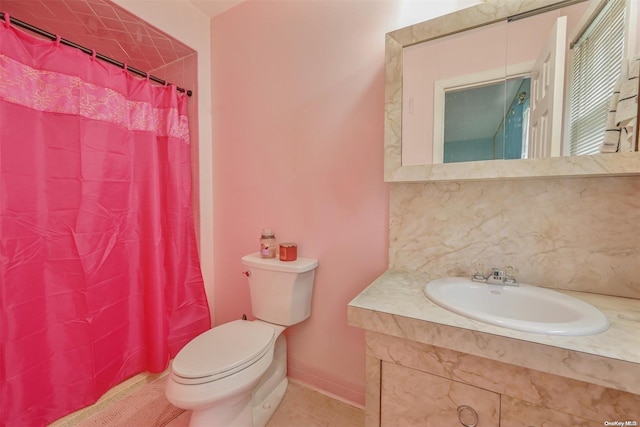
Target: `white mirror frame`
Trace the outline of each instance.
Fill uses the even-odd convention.
[[[511,16],[526,13],[541,8],[557,5],[561,7],[571,4],[570,0],[493,0],[386,34],[385,63],[385,111],[384,152],[384,182],[410,182],[472,180],[573,176],[619,176],[640,174],[640,152],[602,154],[515,160],[494,160],[456,163],[403,166],[401,154],[402,148],[402,107],[403,99],[402,70],[403,48],[411,45],[457,33],[484,25],[506,20]]]

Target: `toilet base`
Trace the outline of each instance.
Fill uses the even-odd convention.
[[[252,393],[253,419],[253,427],[264,427],[279,405],[283,398],[288,385],[287,374],[287,348],[286,337],[281,334],[275,342],[273,360],[271,364]]]
[[[210,407],[192,410],[189,427],[264,427],[272,416],[282,400],[288,386],[287,373],[287,351],[286,339],[285,335],[280,335],[274,344],[274,353],[270,365],[254,387],[253,391],[232,395]]]
[[[239,395],[227,400],[213,408],[202,410],[192,411],[189,423],[189,427],[240,427],[251,426],[253,422],[253,415],[250,395]]]
[[[272,416],[282,400],[287,389],[288,383],[287,378],[283,378],[276,388],[272,391],[262,403],[256,402],[253,403],[253,427],[264,427]]]

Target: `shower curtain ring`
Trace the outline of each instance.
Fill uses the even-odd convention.
[[[4,22],[6,27],[9,28],[11,23],[10,20],[10,14],[6,12],[4,12]]]

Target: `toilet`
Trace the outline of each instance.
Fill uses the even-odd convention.
[[[242,257],[249,283],[253,314],[257,320],[236,320],[216,327],[201,334],[188,343],[177,355],[172,363],[165,391],[167,399],[176,407],[192,411],[189,427],[264,427],[282,400],[287,387],[287,361],[285,328],[303,321],[311,315],[311,301],[315,272],[318,263],[316,259],[298,258],[294,261],[261,258],[259,252]]]

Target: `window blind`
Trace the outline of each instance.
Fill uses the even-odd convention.
[[[610,0],[573,47],[573,74],[570,116],[570,155],[598,154],[604,135],[609,105],[616,81],[620,74],[621,62],[624,54],[625,34],[625,0]]]

